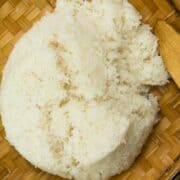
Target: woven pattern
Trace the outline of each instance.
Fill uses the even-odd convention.
[[[180,158],[179,160],[180,152],[180,92],[179,90],[172,80],[171,80],[169,84],[164,87],[157,87],[153,89],[153,93],[159,97],[162,116],[161,121],[156,125],[155,129],[150,136],[141,154],[130,169],[120,175],[113,177],[114,180],[139,180],[143,179],[147,180],[170,179],[180,170]],[[0,73],[15,43],[20,37],[25,32],[32,26],[32,24],[44,14],[46,10],[51,11],[55,6],[55,0],[0,0]],[[60,179],[62,178],[45,173],[40,170],[35,168],[18,154],[18,153],[14,148],[9,145],[5,138],[5,133],[1,123],[0,124],[0,179],[17,180],[38,180],[40,179],[45,180],[49,179],[51,180]],[[180,18],[175,8],[166,0],[130,0],[131,3],[139,10],[143,17],[143,21],[150,24],[152,26],[154,26],[158,19],[162,19],[173,25],[176,29],[180,31]]]

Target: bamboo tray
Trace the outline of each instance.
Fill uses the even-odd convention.
[[[113,177],[114,180],[149,180],[172,179],[180,169],[180,95],[180,91],[173,81],[171,80],[169,84],[164,87],[157,87],[152,90],[159,98],[162,115],[161,121],[156,126],[149,138],[140,155],[130,169],[120,175]],[[0,72],[2,72],[3,67],[15,43],[21,36],[25,32],[31,27],[33,23],[39,19],[46,11],[52,11],[55,5],[55,0],[0,0]],[[41,171],[41,170],[35,168],[18,154],[18,152],[14,150],[14,148],[10,146],[5,138],[5,133],[0,121],[0,180],[50,180],[61,179],[60,177],[54,176]],[[166,0],[129,0],[140,12],[143,17],[143,21],[150,24],[153,27],[159,19],[165,20],[179,31],[180,31],[180,15],[178,15],[178,9],[180,7],[174,8],[173,4]],[[179,5],[178,0],[174,0],[174,4]]]

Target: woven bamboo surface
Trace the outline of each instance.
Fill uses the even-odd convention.
[[[171,179],[180,169],[180,96],[180,92],[175,83],[171,80],[169,84],[164,87],[157,87],[152,90],[159,97],[162,116],[161,121],[156,125],[155,129],[150,136],[141,154],[130,169],[120,175],[113,177],[114,180],[142,180],[148,180]],[[0,0],[0,73],[15,43],[21,36],[25,32],[31,27],[33,23],[39,19],[43,15],[45,11],[49,11],[53,10],[55,4],[55,0]],[[0,121],[0,180],[45,180],[49,179],[51,180],[60,179],[62,178],[45,173],[40,170],[35,168],[23,158],[10,146],[5,138],[5,133]],[[178,7],[173,7],[173,1],[169,2],[166,0],[129,0],[140,12],[143,17],[143,21],[153,26],[156,24],[157,20],[161,19],[165,20],[179,31],[180,31],[180,17],[178,14]]]

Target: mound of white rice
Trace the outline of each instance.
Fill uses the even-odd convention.
[[[157,38],[151,33],[149,25],[140,24],[140,14],[125,0],[94,0],[90,1],[76,0],[59,0],[54,12],[45,16],[28,31],[17,43],[4,70],[1,88],[1,113],[8,141],[27,159],[36,166],[48,172],[68,178],[87,180],[105,179],[128,168],[138,154],[157,119],[158,106],[156,98],[148,93],[150,85],[164,85],[167,81],[167,76],[162,60],[157,51]]]

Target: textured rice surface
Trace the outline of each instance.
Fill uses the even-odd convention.
[[[128,168],[140,151],[157,118],[158,106],[156,98],[148,93],[150,85],[162,85],[166,83],[168,76],[157,50],[157,38],[151,33],[149,25],[140,24],[140,14],[125,0],[94,0],[90,1],[76,0],[59,0],[53,13],[46,15],[27,32],[17,43],[4,70],[1,88],[1,113],[8,140],[26,159],[39,168],[62,177],[86,180],[90,179],[94,180],[105,179]]]

